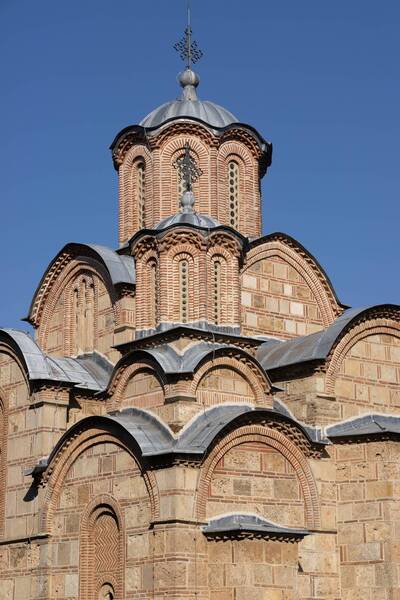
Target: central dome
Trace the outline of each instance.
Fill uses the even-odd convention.
[[[170,119],[187,117],[198,119],[214,127],[221,128],[229,125],[238,122],[237,118],[229,111],[223,107],[210,101],[202,101],[197,98],[196,89],[199,83],[199,76],[190,69],[187,69],[179,75],[179,82],[183,89],[181,98],[176,100],[165,103],[160,106],[147,115],[140,123],[141,126],[149,128],[158,126]]]

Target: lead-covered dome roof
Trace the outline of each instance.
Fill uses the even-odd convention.
[[[207,215],[194,212],[190,212],[188,213],[178,213],[174,215],[167,217],[163,219],[156,225],[155,229],[159,230],[164,229],[172,225],[180,224],[184,225],[187,224],[209,229],[220,226],[220,223],[215,219]]]
[[[181,98],[165,103],[158,107],[146,116],[140,123],[141,126],[151,128],[159,126],[167,120],[186,117],[198,119],[214,127],[223,128],[233,123],[237,123],[238,119],[229,111],[223,107],[210,101],[203,101],[198,99],[196,89],[199,83],[199,77],[195,72],[188,68],[179,75],[179,83],[183,89]]]

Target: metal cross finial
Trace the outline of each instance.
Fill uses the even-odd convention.
[[[191,17],[190,6],[188,3],[187,14],[187,26],[184,33],[185,33],[184,37],[178,42],[174,44],[174,48],[179,54],[182,60],[186,62],[186,68],[191,69],[192,64],[194,64],[203,57],[203,52],[199,47],[196,41],[192,41],[191,37],[192,33],[191,24]]]
[[[178,172],[179,179],[184,182],[185,187],[185,191],[192,191],[192,186],[202,174],[202,170],[198,166],[195,161],[192,157],[190,153],[191,148],[189,142],[186,142],[184,149],[184,154],[177,159],[173,164],[174,168],[176,168]]]

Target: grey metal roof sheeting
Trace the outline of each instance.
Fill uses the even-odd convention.
[[[156,230],[164,229],[172,225],[183,224],[187,224],[208,229],[211,229],[216,227],[220,227],[221,225],[217,220],[207,215],[194,212],[181,212],[168,217],[162,219],[155,227]]]
[[[281,526],[271,522],[255,514],[238,513],[210,519],[207,525],[202,528],[206,535],[243,532],[244,533],[256,533],[274,536],[302,538],[310,533],[306,528],[293,528]]]
[[[111,363],[96,353],[85,355],[81,357],[75,358],[64,357],[60,358],[47,357],[47,361],[57,366],[63,374],[66,381],[73,383],[76,387],[96,391],[102,390],[107,384],[113,368]]]
[[[194,331],[228,335],[237,338],[250,340],[256,343],[258,341],[253,338],[249,338],[240,335],[240,326],[233,326],[217,325],[204,320],[195,322],[183,323],[160,322],[156,328],[136,331],[135,339],[134,341],[152,336],[154,336],[163,332],[172,331],[179,329],[184,329]],[[124,342],[114,346],[117,348],[123,348],[132,342]],[[261,344],[262,340],[258,343]]]
[[[166,374],[185,373],[190,373],[194,371],[199,362],[209,354],[218,350],[231,347],[229,344],[221,344],[209,342],[201,342],[188,348],[182,355],[177,353],[169,344],[163,344],[155,348],[146,349],[145,351],[153,356],[162,367]]]
[[[250,405],[242,404],[223,404],[208,409],[196,415],[190,423],[176,437],[172,432],[163,422],[149,412],[138,408],[128,408],[113,412],[103,417],[98,417],[102,420],[111,420],[120,424],[134,439],[139,446],[143,456],[149,457],[170,454],[182,454],[203,455],[219,433],[237,418],[249,412],[259,416],[276,415],[285,416],[279,411],[271,409],[256,408]],[[311,438],[309,428],[305,429],[302,425],[289,416],[287,420],[293,422],[312,442],[321,443],[317,433]]]
[[[146,411],[132,407],[120,411],[116,411],[103,418],[112,420],[120,424],[132,436],[139,447],[143,456],[147,456],[167,452],[174,443],[175,439],[170,429],[152,414]]]
[[[327,328],[319,332],[310,335],[298,337],[287,341],[271,340],[266,342],[259,347],[256,354],[258,360],[266,371],[300,363],[316,360],[324,360],[328,355],[338,337],[349,323],[359,315],[372,307],[365,308],[355,308],[347,310]]]
[[[45,354],[31,337],[25,332],[13,329],[0,329],[0,336],[10,341],[25,363],[29,381],[43,380],[70,384],[76,387],[99,391],[104,388],[108,381],[112,371],[112,365],[104,358],[96,353],[89,354],[78,358],[52,357]]]
[[[354,419],[350,421],[342,422],[326,428],[326,434],[329,439],[332,439],[344,437],[354,437],[366,435],[373,435],[387,433],[396,434],[400,434],[400,416],[393,416],[378,414],[369,414]]]
[[[195,454],[202,455],[211,443],[217,433],[238,416],[254,409],[250,406],[244,405],[222,405],[207,410],[195,416],[192,422],[175,438],[170,429],[150,413],[136,408],[129,408],[111,413],[104,418],[110,418],[119,423],[133,436],[140,447],[143,456],[152,456],[164,454]]]
[[[122,255],[119,254],[111,248],[101,245],[95,244],[82,244],[90,248],[99,255],[107,268],[112,282],[115,285],[123,283],[134,285],[136,281],[135,263],[132,256]]]
[[[186,117],[192,117],[200,120],[212,126],[220,128],[238,122],[238,119],[229,111],[223,107],[210,101],[192,100],[177,99],[173,101],[167,102],[158,107],[148,114],[140,123],[141,126],[150,128],[158,126],[170,119]]]
[[[5,328],[0,330],[0,337],[5,337],[12,341],[14,346],[21,355],[26,366],[28,376],[30,380],[47,379],[50,374],[57,380],[60,376],[56,369],[53,374],[44,354],[34,340],[26,332],[14,329],[9,329]]]

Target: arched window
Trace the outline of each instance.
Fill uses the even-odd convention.
[[[221,320],[221,261],[217,259],[213,263],[212,278],[213,300],[213,318],[215,324],[220,324]]]
[[[72,325],[73,353],[77,355],[83,353],[93,352],[94,346],[94,327],[95,295],[94,284],[91,278],[82,277],[77,283],[73,290],[72,309],[73,313],[72,318]]]
[[[229,223],[233,228],[237,228],[239,224],[239,166],[237,162],[231,159],[228,164],[228,176],[229,198]]]
[[[139,229],[144,228],[145,226],[145,165],[143,161],[137,162],[136,175],[137,204],[138,218],[138,225]]]
[[[178,206],[179,206],[181,198],[186,190],[185,183],[185,182],[182,177],[181,179],[178,175],[177,178],[177,188]]]
[[[179,262],[179,281],[180,303],[180,321],[185,324],[188,320],[188,287],[189,265],[187,260],[185,258]]]
[[[158,303],[157,282],[157,266],[156,261],[152,260],[148,263],[149,273],[149,291],[150,295],[149,302],[149,323],[150,327],[155,327],[157,324]]]

